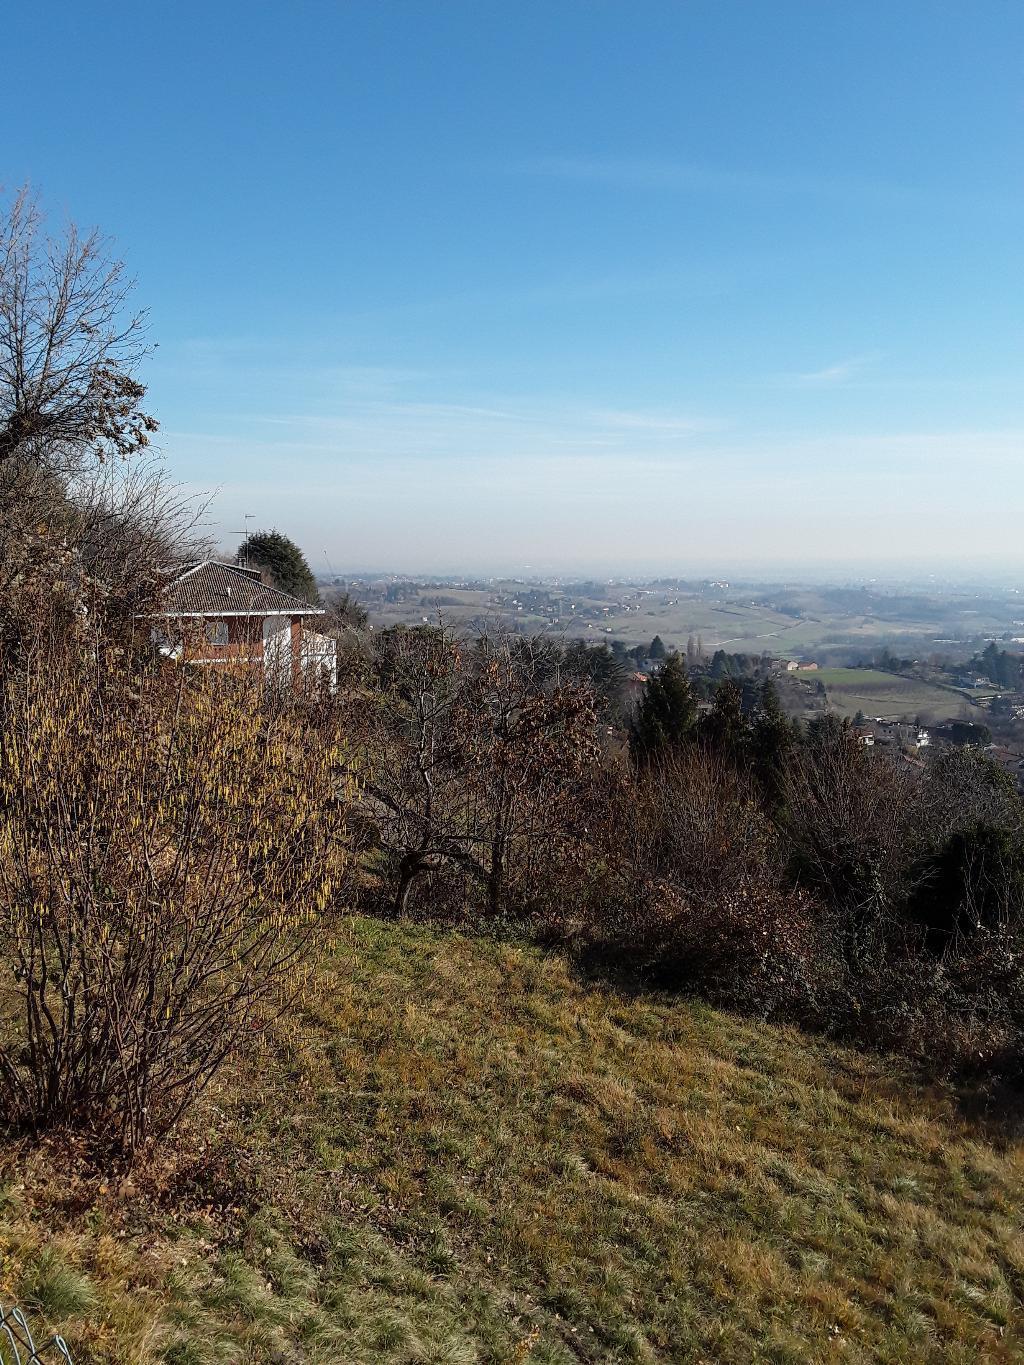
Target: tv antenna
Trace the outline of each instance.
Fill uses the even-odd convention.
[[[248,556],[249,538],[249,533],[248,522],[255,518],[255,514],[243,514],[244,530],[237,530],[230,533],[236,535],[244,537],[243,543],[240,549],[240,558],[242,562],[242,567],[249,568]]]

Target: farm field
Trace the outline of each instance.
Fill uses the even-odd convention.
[[[119,1179],[93,1174],[72,1145],[0,1145],[0,1298],[17,1297],[34,1321],[63,1329],[79,1365],[212,1365],[216,1362],[372,1365],[575,1365],[581,1362],[832,1361],[967,1362],[1024,1360],[1023,1146],[1004,1130],[990,1134],[964,1117],[953,1090],[918,1082],[904,1065],[683,999],[582,978],[564,956],[493,940],[353,917],[305,1007],[277,1029],[269,1048],[222,1075],[193,1126],[164,1153]]]
[[[978,713],[966,694],[878,670],[847,668],[830,668],[808,676],[824,684],[830,706],[844,716],[852,717],[860,710],[867,716],[881,716],[912,720],[919,716],[933,722],[969,717]]]
[[[487,592],[445,590],[437,595],[446,599],[440,607],[428,602],[376,605],[370,608],[370,621],[377,629],[398,624],[436,623],[440,617],[457,626],[473,626],[482,620],[514,620],[519,628],[528,632],[548,632],[574,639],[619,639],[628,646],[647,644],[658,634],[669,649],[685,649],[689,636],[700,637],[707,652],[717,649],[756,654],[811,656],[818,647],[840,634],[851,643],[868,644],[888,638],[892,628],[880,623],[847,623],[831,618],[798,619],[760,607],[699,599],[629,603],[620,601],[580,600],[578,614],[566,613],[556,621],[537,613],[494,606]]]
[[[484,620],[512,622],[529,634],[544,631],[578,639],[617,639],[630,646],[648,644],[657,633],[669,648],[684,649],[690,636],[701,638],[706,652],[725,647],[728,651],[813,659],[824,651],[873,650],[885,644],[912,658],[950,649],[966,651],[968,640],[985,641],[1012,627],[1019,603],[994,601],[978,608],[972,595],[955,599],[921,596],[894,598],[885,595],[822,589],[783,590],[712,587],[701,591],[622,583],[592,584],[588,593],[579,585],[497,580],[472,586],[417,585],[413,594],[398,602],[383,602],[380,586],[367,604],[374,627],[438,621],[439,615],[456,627],[474,627]]]

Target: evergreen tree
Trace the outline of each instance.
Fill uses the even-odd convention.
[[[624,651],[617,652],[605,642],[591,644],[579,639],[566,646],[564,654],[564,676],[589,683],[612,717],[622,719],[623,691],[629,672]]]
[[[757,711],[760,702],[761,688],[754,678],[745,675],[740,683],[743,715],[748,718],[752,717]]]
[[[992,683],[998,684],[1000,680],[999,657],[999,651],[994,641],[988,644],[981,657],[982,661],[982,670]]]
[[[367,627],[369,618],[367,610],[347,591],[329,598],[327,625],[337,628],[352,628],[362,630]]]
[[[653,640],[648,651],[648,657],[654,660],[665,660],[667,652],[665,645],[661,639],[660,635],[656,635]]]
[[[724,679],[718,686],[715,692],[712,710],[704,716],[700,726],[700,738],[707,748],[739,767],[746,757],[750,738],[750,730],[742,709],[742,693],[739,684],[731,679]]]
[[[807,722],[805,738],[807,745],[810,749],[826,750],[843,746],[852,748],[857,746],[849,720],[831,711],[826,711],[813,717]]]
[[[636,764],[647,763],[682,746],[690,737],[696,718],[696,707],[685,666],[676,652],[669,655],[660,671],[649,679],[637,710],[630,736],[630,752]]]
[[[312,604],[320,604],[319,592],[311,569],[302,551],[290,538],[275,530],[255,532],[248,539],[247,546],[239,552],[239,561],[246,559],[249,567],[259,569],[269,580],[272,586]]]
[[[796,745],[796,736],[782,709],[775,684],[769,677],[762,686],[758,706],[751,732],[750,748],[754,772],[768,805],[774,808],[780,804],[786,765]]]

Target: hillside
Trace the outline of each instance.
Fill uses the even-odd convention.
[[[276,1035],[272,1049],[226,1076],[170,1159],[120,1183],[92,1177],[72,1147],[7,1145],[0,1161],[0,1301],[15,1295],[40,1319],[64,1326],[79,1362],[494,1362],[830,1360],[1024,1360],[1024,1244],[1020,1226],[1024,1145],[997,1146],[959,1115],[950,1093],[921,1089],[896,1067],[803,1036],[664,997],[639,996],[575,978],[562,958],[523,948],[357,918],[347,924],[311,1005]]]

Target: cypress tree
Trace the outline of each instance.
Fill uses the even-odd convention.
[[[739,685],[733,679],[724,679],[716,688],[712,710],[705,716],[700,728],[701,739],[707,747],[728,761],[738,766],[742,763],[746,755],[750,734],[749,727],[742,710],[742,693]]]
[[[768,678],[762,685],[757,711],[751,732],[751,752],[754,772],[766,800],[772,808],[780,804],[786,765],[798,740],[782,709],[775,684]]]
[[[636,764],[646,763],[683,745],[691,735],[696,717],[696,707],[686,669],[677,653],[671,653],[659,672],[648,680],[630,733],[630,751]]]

